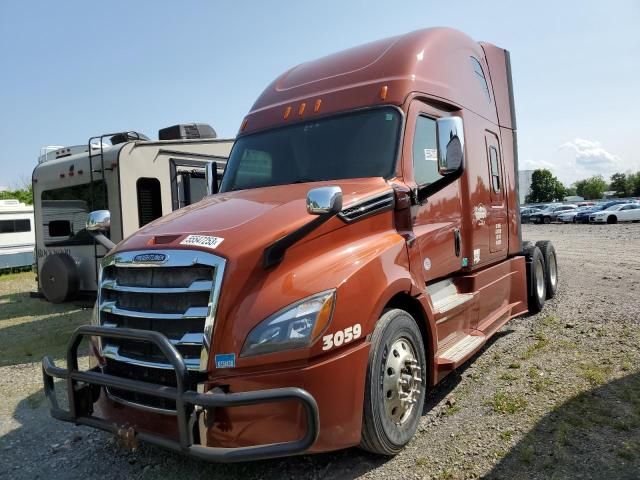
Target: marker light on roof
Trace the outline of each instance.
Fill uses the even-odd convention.
[[[283,114],[284,119],[288,119],[291,113],[291,109],[292,110],[291,106],[289,106],[285,108],[284,115]]]
[[[306,102],[305,104],[304,102],[300,104],[298,110],[298,115],[301,116],[303,115],[306,107]]]
[[[383,100],[385,100],[387,96],[388,91],[388,87],[385,85],[381,88],[380,93],[380,98]]]
[[[248,119],[246,117],[243,122],[241,127],[241,131],[244,131],[246,128],[248,123]]]
[[[322,101],[321,99],[317,99],[315,102],[314,108],[314,112],[317,113],[320,109]]]

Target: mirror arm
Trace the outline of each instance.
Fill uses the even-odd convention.
[[[109,250],[113,249],[114,248],[116,244],[107,237],[101,232],[97,231],[89,231],[89,232],[96,241]]]
[[[263,255],[263,268],[267,269],[277,265],[283,261],[285,252],[288,248],[299,241],[311,232],[336,215],[333,211],[328,213],[321,215],[297,229],[281,238],[265,248]]]

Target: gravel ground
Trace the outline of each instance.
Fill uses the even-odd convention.
[[[135,452],[124,452],[108,434],[51,420],[43,399],[39,364],[34,360],[42,354],[41,338],[54,338],[53,351],[61,355],[65,333],[89,315],[77,306],[49,306],[26,295],[34,286],[30,273],[0,277],[0,430],[0,478],[24,479],[149,478],[234,478],[250,479],[321,478],[426,478],[443,479],[474,478],[639,478],[640,468],[640,225],[524,225],[525,240],[552,239],[559,255],[560,292],[539,315],[517,318],[508,323],[480,353],[429,393],[417,436],[401,454],[391,459],[375,457],[356,449],[327,454],[234,465],[211,465],[144,444]],[[36,336],[34,350],[19,343],[30,335]],[[56,336],[44,335],[49,324],[55,325]]]

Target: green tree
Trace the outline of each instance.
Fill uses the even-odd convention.
[[[0,200],[9,199],[16,199],[24,203],[29,204],[33,204],[33,196],[32,185],[30,184],[22,189],[11,190],[7,190],[0,192]]]
[[[533,172],[532,177],[532,181],[529,194],[526,199],[526,203],[534,203],[549,202],[558,200],[562,200],[565,195],[566,189],[558,179],[547,169],[538,169]]]
[[[640,196],[640,171],[636,173],[629,175],[630,191],[630,195]]]
[[[610,190],[615,191],[617,197],[626,197],[632,194],[633,187],[633,180],[632,175],[627,176],[623,173],[616,173],[611,176]]]
[[[587,199],[598,199],[602,198],[604,192],[607,188],[607,183],[601,175],[598,175],[576,182],[576,188],[577,194]]]

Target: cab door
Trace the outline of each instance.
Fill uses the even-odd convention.
[[[489,171],[490,189],[490,202],[487,214],[486,225],[488,229],[490,255],[497,254],[507,251],[508,241],[507,207],[505,199],[503,165],[498,137],[492,132],[486,130],[485,135],[487,166]]]
[[[412,268],[418,276],[423,278],[426,283],[439,278],[447,277],[461,269],[461,239],[460,235],[462,207],[459,176],[451,175],[443,176],[438,172],[436,126],[436,119],[448,114],[417,100],[413,100],[407,119],[403,152],[405,179],[407,184],[414,192],[414,205],[412,209],[412,220],[414,233],[416,240],[413,249],[418,249],[422,264],[412,263]]]

